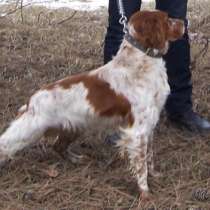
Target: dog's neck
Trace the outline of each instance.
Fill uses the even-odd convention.
[[[119,91],[123,89],[126,89],[127,85],[134,84],[134,82],[140,82],[135,79],[138,78],[143,78],[147,77],[149,81],[155,77],[159,72],[166,73],[165,64],[164,60],[161,58],[154,58],[147,55],[133,46],[128,42],[124,39],[116,56],[109,62],[104,66],[93,72],[92,74],[97,74],[98,77],[106,81],[111,84],[116,91]],[[144,77],[141,76],[144,75]]]
[[[162,57],[162,53],[159,50],[151,48],[146,48],[135,39],[129,32],[129,31],[125,34],[124,39],[134,47],[141,51],[147,55],[151,57],[157,58]]]
[[[117,54],[113,59],[113,62],[117,64],[118,65],[122,65],[126,67],[131,66],[133,69],[133,64],[135,63],[139,65],[141,65],[143,61],[144,62],[147,61],[156,63],[160,61],[162,61],[162,57],[152,57],[146,54],[142,51],[138,49],[130,43],[125,39],[124,39]]]

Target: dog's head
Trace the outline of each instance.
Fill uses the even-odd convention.
[[[164,54],[167,52],[168,48],[168,44],[170,41],[174,41],[181,38],[183,35],[185,30],[184,23],[182,20],[177,19],[169,18],[167,13],[160,11],[156,10],[154,11],[143,11],[134,13],[131,17],[128,24],[128,29],[131,36],[135,38],[144,48],[150,48],[158,50],[160,53]]]

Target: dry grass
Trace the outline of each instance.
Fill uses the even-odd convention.
[[[53,139],[45,139],[33,146],[17,154],[15,159],[0,172],[0,209],[5,210],[68,210],[123,209],[127,210],[136,208],[138,197],[138,190],[135,181],[128,172],[125,161],[121,161],[116,155],[116,149],[104,144],[102,140],[105,134],[98,135],[86,133],[76,142],[71,147],[80,154],[86,154],[87,158],[86,163],[74,164],[57,156],[52,149]],[[105,11],[91,13],[79,12],[70,20],[58,25],[58,23],[72,15],[73,11],[63,9],[61,10],[50,11],[43,8],[29,8],[23,10],[23,23],[19,12],[0,19],[0,129],[0,133],[7,126],[9,121],[15,116],[17,110],[40,85],[53,81],[73,73],[90,70],[102,65],[103,40],[105,31],[106,19]],[[164,175],[159,179],[150,178],[149,182],[155,198],[153,203],[149,203],[145,209],[174,210],[210,210],[210,200],[204,201],[199,201],[193,198],[193,192],[199,188],[210,189],[210,147],[209,136],[196,136],[177,129],[168,124],[167,120],[163,117],[157,129],[155,136],[156,167]],[[194,88],[194,99],[195,109],[208,118],[210,107],[210,54],[208,49],[206,54],[200,57],[196,56],[203,44],[192,43],[192,68]],[[204,34],[208,36],[208,28],[210,21],[200,24],[194,19],[191,31],[202,30]],[[191,20],[193,10],[189,8]],[[194,11],[199,11],[201,6]],[[199,5],[195,3],[194,7]]]

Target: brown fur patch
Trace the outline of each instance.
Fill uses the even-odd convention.
[[[108,117],[119,116],[125,119],[129,124],[130,125],[132,125],[134,121],[134,118],[131,112],[131,106],[128,100],[121,94],[117,94],[110,86],[107,82],[100,79],[96,76],[91,76],[87,74],[78,74],[80,75],[71,76],[64,79],[56,82],[52,84],[46,86],[45,89],[50,90],[51,90],[57,86],[59,86],[65,89],[69,89],[72,85],[82,82],[84,85],[88,90],[88,92],[87,99],[94,108],[97,113],[101,116]]]
[[[182,37],[183,33],[183,28],[184,26],[183,21],[169,18],[167,13],[160,11],[153,11],[155,12],[147,11],[143,11],[141,12],[136,12],[130,19],[129,24],[133,26],[136,33],[134,34],[134,38],[140,42],[145,48],[152,48],[160,50],[164,49],[167,41],[173,41],[177,39]]]

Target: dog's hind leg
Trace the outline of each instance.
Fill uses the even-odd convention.
[[[15,120],[14,120],[6,130],[0,137],[0,162],[3,162],[8,159],[12,157],[17,151],[21,150],[32,143],[40,139],[49,128],[54,128],[59,127],[61,123],[57,123],[54,119],[58,118],[56,110],[56,104],[52,102],[52,98],[53,98],[52,94],[47,91],[39,91],[32,96],[28,104],[23,106],[19,111],[19,113]]]
[[[41,138],[43,135],[48,126],[47,121],[42,115],[34,113],[30,110],[27,110],[17,117],[10,125],[7,129],[0,137],[0,163],[10,158],[18,151],[29,145],[33,142]]]

